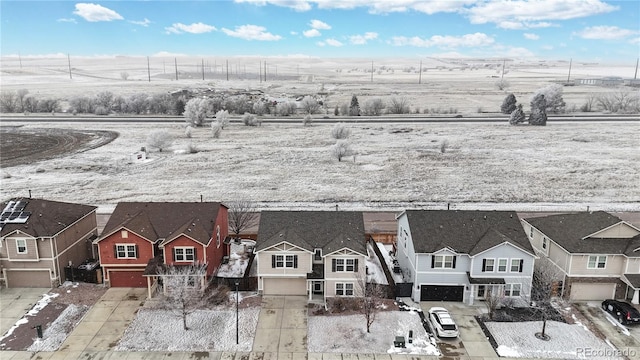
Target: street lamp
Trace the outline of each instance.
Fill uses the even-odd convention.
[[[238,311],[239,305],[239,298],[238,293],[239,281],[237,280],[235,281],[236,295],[236,343],[238,346],[239,342],[239,309]]]

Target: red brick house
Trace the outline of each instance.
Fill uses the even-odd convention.
[[[157,257],[165,264],[187,265],[196,262],[205,263],[207,267],[207,276],[210,276],[221,263],[226,248],[222,242],[228,234],[228,222],[227,207],[217,202],[188,203],[184,202],[122,202],[117,205],[100,236],[94,243],[98,245],[100,262],[103,269],[105,283],[112,287],[151,287],[151,278],[143,275],[149,261]]]

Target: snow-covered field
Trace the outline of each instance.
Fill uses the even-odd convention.
[[[606,342],[598,338],[581,324],[569,324],[553,321],[547,321],[546,334],[550,336],[550,341],[541,340],[535,337],[535,333],[540,332],[542,328],[542,322],[538,321],[530,322],[484,322],[498,344],[497,352],[499,356],[512,357],[552,359],[580,359],[589,358],[588,354],[598,354],[597,359],[619,359],[617,350]]]
[[[440,355],[438,348],[431,340],[422,326],[420,318],[415,312],[383,311],[378,313],[375,321],[371,327],[371,332],[367,334],[365,318],[361,315],[333,316],[310,316],[308,320],[308,351],[326,353],[330,352],[345,353],[392,353],[407,354]],[[406,343],[407,347],[403,349],[394,347],[393,342],[396,336],[408,337],[409,330],[413,330],[414,337],[413,344]]]
[[[233,124],[224,129],[220,139],[213,139],[208,128],[194,129],[192,138],[184,138],[184,124],[164,125],[176,138],[172,150],[192,144],[200,152],[193,154],[175,154],[171,151],[149,153],[152,161],[142,164],[128,164],[129,155],[145,144],[147,134],[159,125],[137,124],[79,124],[57,123],[47,127],[113,130],[120,132],[120,136],[106,146],[62,158],[2,169],[9,176],[2,179],[1,198],[32,194],[36,197],[106,206],[112,206],[121,201],[199,201],[201,196],[210,201],[246,198],[261,202],[314,202],[317,210],[327,203],[327,210],[337,203],[365,203],[370,209],[387,202],[409,205],[426,202],[452,203],[471,202],[505,203],[526,202],[555,202],[593,204],[630,204],[626,211],[639,210],[640,182],[636,181],[640,172],[639,123],[553,123],[546,127],[511,126],[505,124],[352,124],[351,145],[357,155],[339,162],[329,154],[335,140],[330,137],[330,124],[316,124],[306,128],[300,124],[266,124],[261,127],[249,127]],[[443,141],[449,142],[445,152],[439,150]],[[24,125],[29,128],[43,125]]]
[[[255,334],[260,309],[256,307],[239,309],[239,344],[236,346],[236,310],[198,310],[189,315],[187,319],[188,331],[183,329],[182,318],[169,310],[163,310],[141,309],[115,348],[116,351],[251,351]]]

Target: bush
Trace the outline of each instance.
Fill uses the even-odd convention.
[[[191,126],[187,126],[185,129],[185,137],[188,138],[192,138],[192,132],[193,128]]]
[[[496,88],[500,90],[504,90],[510,86],[510,84],[507,80],[503,79],[499,80],[495,83]]]
[[[309,126],[312,122],[312,118],[310,114],[308,114],[304,116],[303,121],[303,126]]]
[[[276,106],[276,114],[280,116],[288,116],[294,114],[297,108],[296,104],[291,102],[281,102],[283,103],[278,103]]]
[[[356,95],[353,95],[349,107],[349,115],[352,116],[360,116],[360,108],[358,100]]]
[[[219,110],[215,115],[216,121],[222,130],[223,128],[229,124],[229,112],[226,110]]]
[[[94,111],[94,114],[97,115],[107,115],[109,114],[109,110],[103,106],[97,106]]]
[[[606,111],[617,113],[636,113],[640,112],[640,95],[638,92],[624,91],[618,91],[620,92],[601,94],[596,97],[595,101],[599,109]]]
[[[243,116],[242,120],[245,126],[255,126],[259,125],[260,122],[257,119],[255,115],[247,113],[246,112]]]
[[[376,98],[374,99],[370,99],[366,101],[365,102],[362,109],[364,114],[370,116],[377,116],[381,115],[384,108],[385,108],[384,103],[380,98]]]
[[[214,139],[218,139],[220,137],[222,130],[222,129],[221,125],[217,122],[212,122],[211,125],[212,132],[212,136]]]
[[[501,109],[501,113],[506,114],[510,114],[516,110],[516,105],[517,101],[515,96],[513,93],[509,93],[504,99],[500,109]]]
[[[440,151],[443,155],[445,153],[448,147],[448,139],[447,141],[446,139],[442,141],[440,145]]]
[[[150,132],[149,136],[147,138],[147,146],[150,148],[154,148],[161,152],[172,144],[174,140],[167,130],[162,129],[158,129]]]
[[[410,108],[407,99],[403,97],[399,98],[394,97],[389,100],[389,105],[388,103],[387,109],[390,114],[407,114],[410,112]]]
[[[340,105],[340,113],[342,116],[346,116],[349,115],[349,108],[348,104],[345,103]]]
[[[184,114],[185,120],[192,126],[201,126],[208,113],[208,99],[202,98],[193,98],[186,103]]]
[[[260,101],[253,103],[253,113],[257,115],[258,116],[263,116],[267,111],[267,107],[265,103],[261,101]]]
[[[320,105],[316,100],[316,99],[310,96],[305,96],[302,100],[300,104],[300,106],[303,112],[307,114],[312,114],[317,113],[320,109]]]
[[[529,117],[529,124],[532,125],[545,126],[547,121],[546,108],[546,102],[545,97],[542,93],[538,93],[531,102],[531,113]]]
[[[558,84],[552,84],[545,87],[538,89],[534,95],[532,101],[537,95],[542,94],[546,102],[546,107],[545,112],[556,113],[563,113],[566,105],[563,99],[563,87]]]
[[[523,109],[522,104],[518,104],[517,108],[510,115],[509,123],[512,125],[516,125],[520,123],[526,122],[526,118]]]
[[[351,129],[347,127],[342,123],[337,123],[332,127],[331,132],[331,136],[335,139],[345,139],[349,137],[351,133]]]
[[[333,157],[340,161],[345,157],[351,155],[352,155],[352,150],[350,144],[347,140],[342,139],[337,141],[335,145],[332,148],[332,153]]]

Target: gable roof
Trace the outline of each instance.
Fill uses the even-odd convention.
[[[1,226],[0,237],[8,235],[18,230],[22,233],[27,234],[35,238],[46,237],[50,237],[55,235],[97,209],[97,207],[87,205],[31,198],[14,198],[4,202],[0,206],[4,209],[10,201],[21,201],[27,203],[22,211],[31,213],[25,223],[7,223]]]
[[[256,251],[260,251],[285,241],[312,252],[317,248],[321,248],[325,255],[341,249],[346,248],[365,255],[367,254],[364,227],[363,214],[359,212],[333,211],[261,211],[260,222],[256,247]]]
[[[450,248],[458,253],[475,255],[502,243],[508,242],[525,251],[535,254],[516,213],[512,211],[476,211],[454,210],[408,210],[404,212],[407,217],[416,253],[432,253],[446,247]]]
[[[125,228],[153,242],[164,240],[163,244],[183,234],[204,245],[208,245],[211,240],[218,212],[223,205],[218,202],[120,202],[116,207],[110,217],[98,241],[102,240],[120,229]]]
[[[640,247],[640,235],[630,238],[593,238],[587,237],[602,230],[622,222],[622,220],[615,216],[603,211],[598,211],[594,212],[585,212],[553,215],[541,217],[528,218],[524,220],[540,231],[547,237],[571,253],[626,254],[632,256],[640,256],[639,252],[633,253],[634,249]]]

